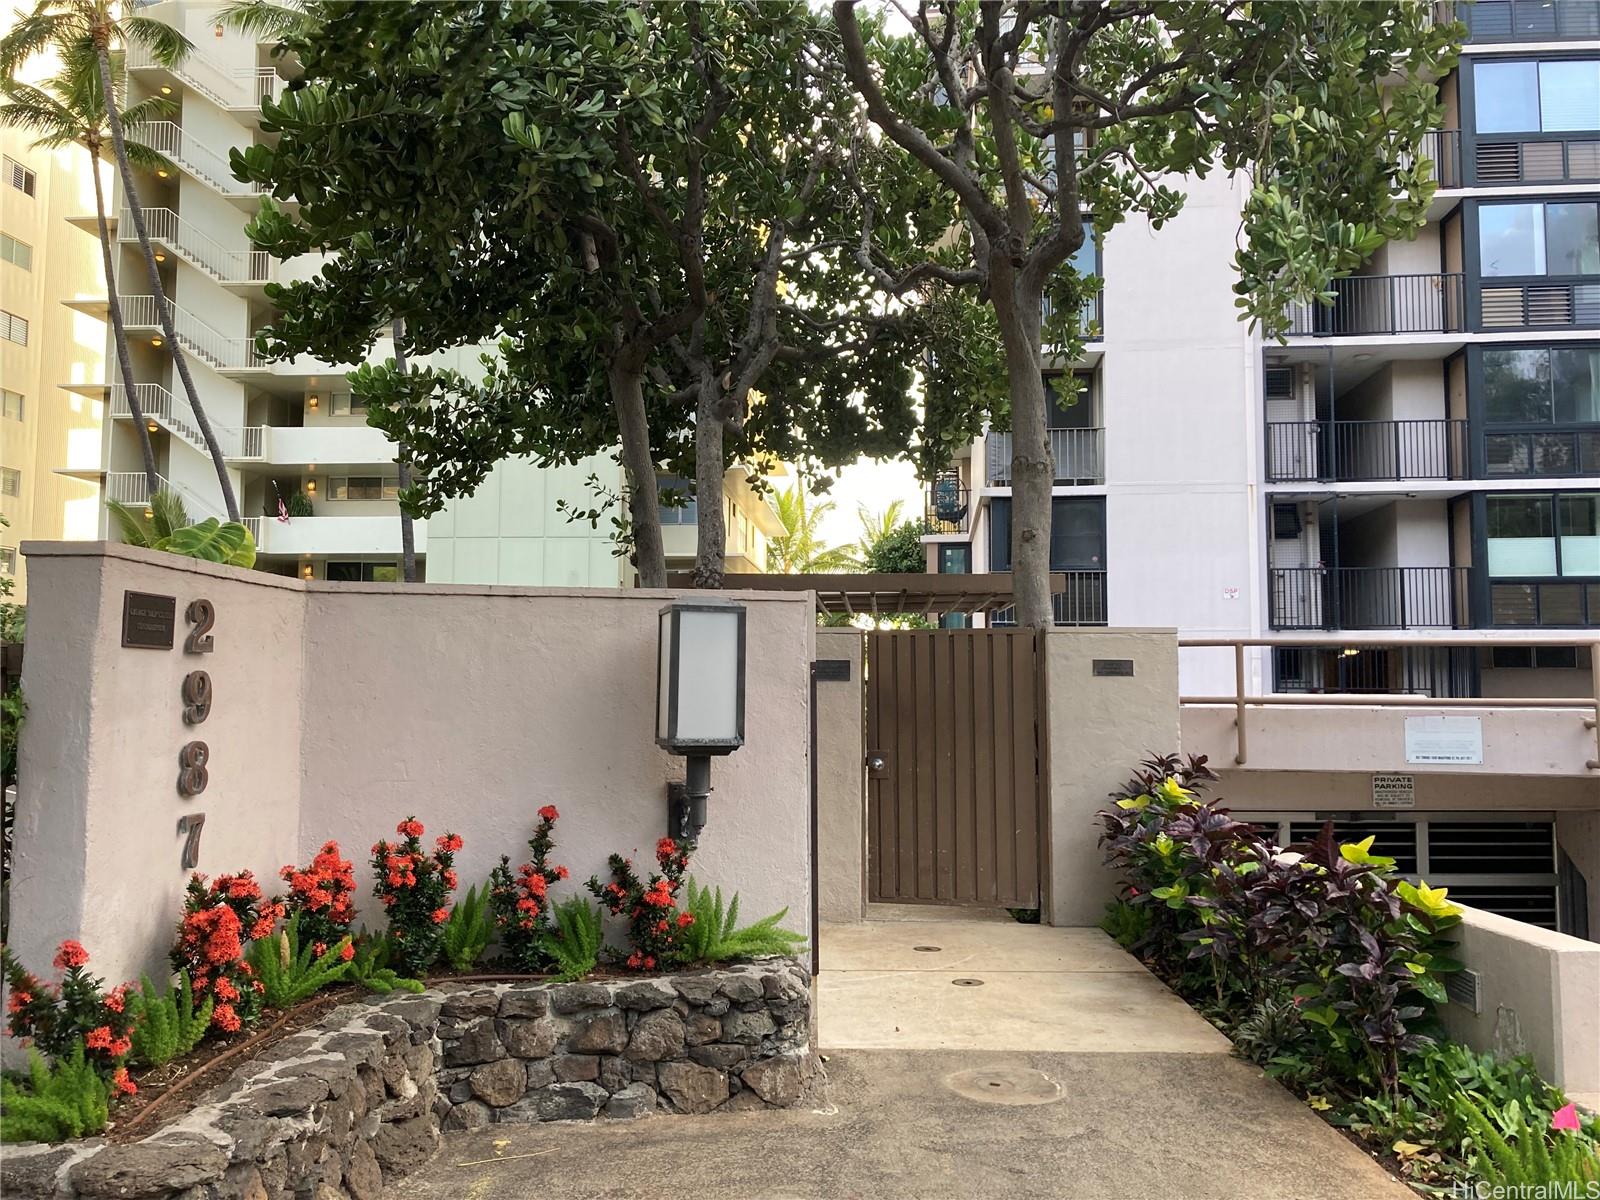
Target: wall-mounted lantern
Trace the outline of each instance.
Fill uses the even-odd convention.
[[[744,744],[746,610],[741,604],[679,601],[660,610],[659,628],[656,733],[659,746],[686,759],[685,783],[668,785],[670,837],[687,840],[696,838],[706,822],[711,757],[730,754]]]
[[[306,481],[306,492],[308,496],[314,498],[316,495],[316,482],[313,478]]]
[[[317,411],[320,402],[319,397],[316,393],[312,393],[307,396],[307,404],[310,410]]]

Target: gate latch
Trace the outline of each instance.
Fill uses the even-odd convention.
[[[868,751],[865,760],[869,776],[876,778],[885,776],[888,772],[888,763],[886,755],[880,751]]]

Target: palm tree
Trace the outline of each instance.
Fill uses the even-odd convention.
[[[820,520],[835,507],[831,500],[813,504],[808,498],[803,480],[791,488],[775,494],[775,507],[786,533],[770,540],[768,550],[768,571],[788,574],[845,572],[856,568],[850,548],[824,547],[819,536]]]
[[[864,566],[870,558],[874,548],[895,531],[902,522],[904,503],[902,499],[894,499],[883,512],[875,514],[863,504],[858,504],[858,517],[863,532],[854,550],[855,559]]]
[[[402,556],[402,580],[407,583],[416,583],[416,563],[413,520],[402,505],[400,511]],[[411,485],[410,451],[402,441],[397,448],[398,488],[403,494]],[[392,336],[394,344],[394,355],[397,369],[403,376],[407,369],[406,355],[402,343],[404,324],[403,318],[396,317],[392,324]]]
[[[6,63],[6,75],[0,86],[6,102],[0,105],[0,123],[38,134],[34,147],[53,149],[71,145],[82,145],[91,155],[97,222],[115,353],[129,409],[137,431],[150,496],[159,490],[159,474],[133,374],[121,307],[116,285],[100,165],[109,148],[101,75],[82,61],[66,61],[61,72],[34,87],[14,80],[15,65],[5,42],[0,42],[0,60]],[[134,130],[169,111],[170,101],[157,97],[132,106],[122,114],[125,126]],[[155,151],[137,142],[126,147],[132,161],[150,170],[168,163]]]
[[[200,402],[187,361],[178,343],[171,306],[167,300],[145,223],[116,94],[111,58],[118,47],[143,46],[159,64],[169,68],[177,65],[192,47],[186,37],[174,27],[147,17],[117,15],[116,0],[40,0],[32,13],[18,20],[0,55],[0,66],[9,77],[16,63],[47,46],[59,49],[71,69],[80,69],[92,61],[98,68],[116,163],[149,278],[158,318],[177,373],[215,467],[230,522],[240,521],[238,504],[218,441]]]

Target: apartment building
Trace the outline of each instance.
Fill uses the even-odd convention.
[[[74,294],[103,291],[103,274],[97,247],[66,225],[67,216],[93,210],[93,182],[88,152],[80,148],[40,149],[32,146],[33,136],[13,128],[0,128],[0,512],[9,524],[0,528],[0,574],[14,582],[13,600],[26,602],[26,567],[18,549],[22,540],[94,537],[98,525],[99,493],[93,483],[59,475],[54,468],[69,463],[92,468],[99,464],[102,403],[73,389],[102,379],[105,341],[95,321],[60,307],[58,288]],[[24,81],[33,82],[55,69],[51,62],[31,63]]]
[[[1133,219],[1083,253],[1105,280],[1093,337],[1079,361],[1046,366],[1058,386],[1049,424],[1056,467],[1051,555],[1067,586],[1054,602],[1059,625],[1178,628],[1181,637],[1184,746],[1227,766],[1222,791],[1235,806],[1298,837],[1326,816],[1480,905],[1600,937],[1600,757],[1594,726],[1600,617],[1600,5],[1590,0],[1482,0],[1453,9],[1470,31],[1458,68],[1438,82],[1447,122],[1424,147],[1440,183],[1425,226],[1413,240],[1382,246],[1353,277],[1334,281],[1335,304],[1296,308],[1286,343],[1266,342],[1235,319],[1231,264],[1243,193],[1225,177],[1191,182],[1186,211],[1159,234]],[[927,560],[933,572],[1009,569],[1010,435],[989,432],[929,486]],[[1423,716],[1453,717],[1469,744],[1431,754],[1423,746]],[[1389,800],[1390,774],[1403,778],[1403,800]],[[1243,704],[1242,697],[1281,697],[1276,704]]]

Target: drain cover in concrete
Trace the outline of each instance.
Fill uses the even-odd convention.
[[[981,1068],[957,1072],[947,1077],[946,1084],[955,1093],[967,1099],[1002,1105],[1040,1105],[1060,1101],[1062,1092],[1060,1085],[1042,1072],[1027,1068]]]

